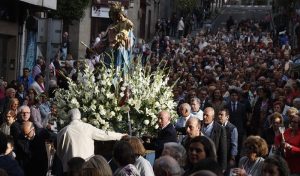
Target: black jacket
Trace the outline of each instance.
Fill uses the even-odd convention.
[[[224,171],[227,167],[227,141],[226,132],[225,128],[221,126],[221,125],[216,122],[213,122],[213,128],[211,132],[210,138],[214,143],[216,148],[217,156],[217,160],[222,169],[224,169]]]
[[[158,135],[156,140],[155,141],[155,158],[161,157],[160,156],[164,147],[164,144],[168,142],[177,142],[177,134],[174,126],[171,123],[168,125],[163,129],[158,132]]]
[[[4,155],[0,157],[0,168],[5,170],[9,176],[24,176],[23,170],[21,169],[16,160],[12,159],[11,157],[7,155]]]

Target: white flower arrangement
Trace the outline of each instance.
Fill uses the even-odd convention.
[[[67,112],[73,108],[79,108],[82,114],[82,120],[104,130],[112,130],[129,133],[128,122],[130,118],[131,130],[139,135],[144,134],[155,134],[157,127],[157,114],[162,110],[166,110],[175,115],[176,104],[173,100],[172,86],[167,85],[169,79],[165,69],[158,67],[155,72],[150,72],[149,69],[145,69],[140,63],[132,63],[128,73],[123,76],[123,71],[112,66],[108,67],[102,63],[100,67],[93,71],[86,65],[84,70],[78,74],[77,83],[68,78],[69,90],[58,89],[55,94],[55,99],[60,117],[66,122]]]

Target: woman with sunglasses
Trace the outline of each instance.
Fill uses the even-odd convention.
[[[298,115],[292,115],[290,119],[290,128],[286,129],[284,133],[276,136],[275,139],[275,143],[276,147],[283,149],[284,153],[284,156],[287,162],[292,176],[300,176],[300,168],[299,166],[300,160],[300,116]]]

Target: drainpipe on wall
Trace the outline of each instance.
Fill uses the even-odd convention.
[[[49,89],[49,84],[50,68],[49,70],[51,55],[51,51],[52,45],[51,47],[52,39],[52,18],[48,18],[47,21],[47,28],[48,26],[47,35],[47,45],[46,64],[46,68],[45,83],[45,87],[48,92]]]
[[[18,62],[19,60],[17,67],[17,72],[18,70],[17,76],[20,76],[23,71],[22,72],[24,65],[25,51],[26,35],[25,36],[26,32],[26,20],[25,20],[21,28],[21,30],[19,27],[20,32],[19,30],[19,36],[18,43],[19,41],[18,56]]]

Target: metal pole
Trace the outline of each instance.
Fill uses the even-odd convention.
[[[132,129],[131,122],[130,113],[130,109],[128,112],[128,125],[129,131],[129,135],[132,136]]]
[[[49,68],[51,55],[52,45],[51,47],[52,39],[52,18],[48,18],[47,21],[48,22],[47,25],[47,46],[46,63],[46,67],[45,71],[46,75],[45,80],[45,88],[48,92],[49,87],[49,83],[50,79],[49,78],[50,72]]]

